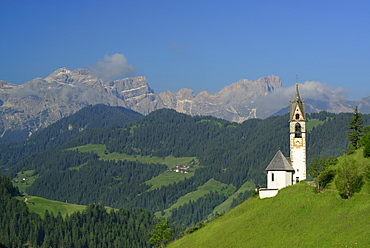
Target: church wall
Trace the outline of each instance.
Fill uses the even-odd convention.
[[[292,165],[292,167],[295,169],[295,173],[293,177],[293,181],[295,182],[296,181],[296,177],[298,177],[300,181],[306,179],[306,144],[305,133],[302,133],[302,138],[294,138],[294,134],[291,134],[291,142],[290,157]]]
[[[269,189],[280,189],[292,184],[291,177],[292,179],[292,174],[291,172],[283,171],[268,171],[268,173],[267,178],[268,176],[267,187]]]
[[[294,134],[295,130],[295,123],[297,122],[292,121],[290,127],[290,134]],[[305,132],[306,128],[306,123],[304,121],[300,121],[298,122],[301,126],[302,130],[304,130]]]
[[[261,199],[266,198],[273,197],[277,195],[278,191],[277,189],[260,189],[259,192],[259,196]]]

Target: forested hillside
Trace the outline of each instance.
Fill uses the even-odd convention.
[[[132,212],[124,209],[108,211],[103,206],[95,204],[90,204],[82,213],[78,212],[68,215],[64,218],[59,214],[55,215],[46,211],[44,218],[29,211],[25,203],[13,197],[19,193],[12,185],[10,179],[0,175],[0,243],[10,248],[31,247],[124,247],[130,248],[135,247],[139,248],[152,246],[146,242],[150,239],[150,232],[154,229],[158,219],[150,212],[142,209]]]
[[[103,127],[113,125],[124,125],[142,118],[142,115],[134,111],[120,107],[112,107],[101,104],[92,106],[88,106],[78,111],[74,114],[68,117],[66,117],[52,124],[46,128],[34,134],[26,141],[18,142],[4,143],[0,144],[0,149],[1,153],[0,158],[0,172],[6,173],[3,171],[18,162],[19,160],[35,153],[50,149],[56,148],[84,133],[95,128]]]
[[[130,124],[126,124],[124,117],[118,116],[111,121],[105,114],[110,112],[110,107],[98,106],[107,110],[86,114],[95,118],[79,117],[91,121],[105,119],[104,127],[87,130],[90,124],[75,125],[81,121],[76,117],[75,121],[63,122],[64,127],[69,126],[85,128],[83,132],[79,131],[72,135],[60,137],[60,133],[69,133],[61,128],[61,124],[47,128],[25,142],[2,146],[0,155],[3,172],[13,177],[20,171],[31,171],[34,183],[25,190],[30,194],[57,200],[80,204],[87,204],[94,202],[117,208],[124,207],[132,210],[142,208],[168,216],[169,213],[177,224],[190,225],[209,217],[214,207],[220,204],[249,180],[259,186],[265,186],[265,177],[264,170],[279,147],[285,155],[289,155],[289,139],[288,116],[275,116],[263,120],[257,119],[248,120],[240,124],[211,117],[190,116],[166,109],[158,110]],[[346,130],[352,114],[331,114],[323,113],[308,115],[310,130],[308,134],[308,162],[315,156],[328,155],[338,155],[347,148]],[[196,157],[200,164],[189,167],[192,171],[188,176],[178,177],[176,172],[166,172],[167,166],[162,163],[152,163],[149,158],[162,159],[170,155],[177,157]],[[70,148],[98,143],[105,148],[104,155],[119,154],[137,156],[146,156],[148,162],[120,159],[109,160],[103,159],[96,153],[86,153]],[[184,201],[179,205],[178,200],[211,180],[218,183],[217,187],[204,193],[195,199]],[[165,174],[167,177],[174,174],[178,179],[153,189],[148,182]],[[235,198],[232,205],[250,195],[252,188]],[[370,115],[364,115],[365,126],[370,124]],[[230,191],[221,191],[230,186],[234,189]]]

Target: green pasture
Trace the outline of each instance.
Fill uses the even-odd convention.
[[[310,186],[311,182],[302,181],[301,183],[289,186],[280,190],[276,197],[261,199],[254,196],[223,215],[208,223],[205,227],[174,242],[167,247],[171,248],[180,247],[204,248],[213,247],[247,248],[252,247],[337,247],[370,247],[370,181],[367,180],[359,193],[347,200],[340,197],[333,182],[329,188],[318,194],[314,193],[314,187]],[[364,172],[370,164],[370,158],[363,158],[363,149],[358,149],[354,154],[341,156],[337,165],[331,169],[336,169],[348,158],[355,160],[360,172]]]
[[[315,194],[312,187],[304,182],[300,183],[283,189],[273,198],[260,199],[256,197],[251,198],[233,209],[229,212],[209,223],[205,227],[174,242],[167,247],[171,248],[180,247],[204,248],[211,247],[239,248],[261,247],[370,247],[370,231],[369,227],[370,211],[370,194],[357,194],[349,200],[342,199],[335,190],[327,190],[320,194]]]
[[[70,214],[75,212],[84,210],[87,207],[83,205],[72,204],[65,202],[54,201],[39,197],[26,195],[25,198],[27,198],[27,205],[30,210],[30,211],[34,212],[38,214],[42,217],[44,217],[45,213],[47,209],[51,214],[52,212],[55,216],[60,212],[64,218],[65,214]],[[34,204],[29,204],[29,202],[34,202]]]
[[[308,132],[312,130],[313,128],[323,124],[324,122],[325,121],[321,121],[318,119],[308,119],[307,123],[306,124],[306,131]]]
[[[214,209],[212,214],[210,215],[215,217],[216,213],[225,213],[231,210],[231,205],[233,201],[233,199],[237,198],[238,195],[247,191],[251,191],[256,189],[256,187],[254,183],[250,181],[245,182],[240,188],[225,201]]]
[[[18,172],[16,177],[14,178],[13,179],[13,183],[14,187],[18,187],[19,191],[22,193],[24,193],[27,187],[31,186],[36,179],[37,179],[37,175],[35,175],[35,171],[33,170],[26,170],[28,171],[24,171]],[[18,181],[18,183],[14,183],[14,179]],[[26,178],[26,180],[23,180],[23,178]]]
[[[197,165],[199,161],[194,157],[182,157],[176,158],[172,156],[162,157],[149,156],[133,155],[129,155],[127,154],[114,152],[112,153],[107,152],[105,145],[99,144],[87,144],[89,145],[80,146],[68,149],[71,150],[77,150],[81,152],[88,152],[97,153],[100,158],[105,160],[138,161],[142,163],[152,163],[165,164],[168,168],[174,167],[177,165],[186,165],[184,164]]]
[[[233,194],[235,191],[235,187],[233,186],[224,184],[213,179],[208,180],[205,184],[201,186],[195,191],[189,193],[179,198],[175,204],[174,204],[169,208],[164,211],[165,213],[164,217],[169,217],[170,215],[170,210],[174,208],[176,208],[190,201],[195,201],[212,191],[214,192],[218,192],[220,194],[224,194],[225,196],[229,196]],[[161,214],[158,211],[157,215]]]
[[[194,174],[194,172],[190,172],[186,174],[184,173],[180,173],[172,171],[167,171],[163,173],[162,173],[156,177],[150,180],[146,181],[146,184],[153,186],[148,190],[153,190],[162,186],[166,186],[170,184],[178,182],[184,180],[185,178],[189,178],[193,176]]]

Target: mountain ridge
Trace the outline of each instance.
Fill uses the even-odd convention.
[[[291,88],[283,88],[280,77],[272,75],[252,81],[246,79],[242,79],[225,87],[218,92],[213,94],[203,91],[195,95],[192,89],[183,88],[176,92],[166,91],[156,94],[149,86],[146,77],[140,76],[110,81],[105,81],[86,69],[70,70],[64,67],[55,71],[45,78],[36,78],[22,85],[16,85],[0,80],[0,141],[4,142],[22,140],[60,119],[73,113],[86,106],[100,103],[111,106],[119,106],[131,109],[145,115],[155,110],[163,108],[172,108],[179,112],[191,115],[209,115],[235,122],[242,122],[251,118],[265,118],[272,115],[285,107],[290,94]],[[324,110],[335,113],[352,111],[354,105],[359,105],[360,112],[363,109],[370,112],[370,97],[362,99],[356,102],[347,101],[339,92],[321,92],[318,100],[307,99],[307,105],[312,111],[317,112]]]

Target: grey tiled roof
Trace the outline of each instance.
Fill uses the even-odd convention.
[[[282,153],[279,149],[278,151],[265,170],[268,171],[295,171],[288,160]]]

